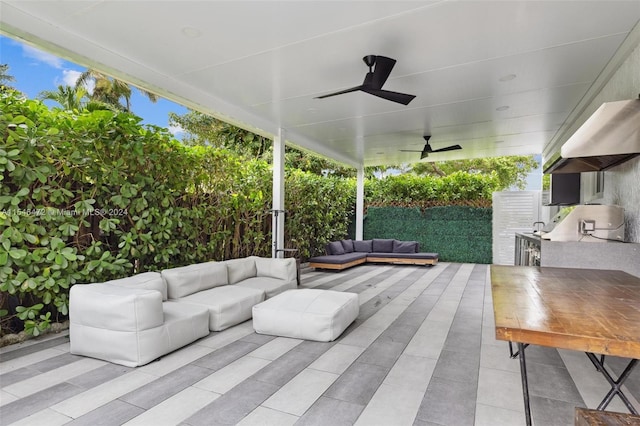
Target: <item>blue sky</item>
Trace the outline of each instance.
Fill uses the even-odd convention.
[[[9,65],[8,74],[16,79],[11,85],[22,92],[30,99],[35,99],[39,93],[45,90],[56,90],[58,85],[74,85],[77,78],[86,68],[37,49],[10,38],[0,35],[0,63]],[[144,124],[151,124],[166,128],[179,137],[179,129],[169,128],[168,117],[169,112],[174,112],[181,115],[188,111],[185,107],[161,98],[156,103],[152,103],[146,98],[134,89],[131,100],[131,106],[132,112],[141,117]],[[46,102],[50,106],[57,105],[53,102]]]

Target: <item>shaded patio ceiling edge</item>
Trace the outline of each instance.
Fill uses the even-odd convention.
[[[206,96],[215,105],[221,105],[233,112],[233,116],[221,113],[210,108],[203,107],[197,100],[199,93],[193,89],[193,99],[182,97],[167,91],[158,85],[142,81],[117,69],[110,67],[69,50],[43,39],[37,35],[4,23],[0,29],[0,33],[14,39],[17,39],[29,45],[60,57],[85,67],[98,70],[112,77],[155,94],[161,97],[189,108],[208,115],[225,122],[267,138],[272,139],[278,134],[279,125],[264,120],[247,111],[216,97]],[[293,131],[284,128],[286,143],[299,149],[316,154],[355,168],[362,166]],[[106,57],[114,54],[100,46],[84,40],[93,49],[102,51]],[[161,78],[168,78],[156,70],[149,70]],[[123,60],[130,62],[127,58],[119,57]],[[43,26],[48,24],[39,21]],[[301,145],[303,141],[307,146]],[[307,147],[312,145],[315,149]]]

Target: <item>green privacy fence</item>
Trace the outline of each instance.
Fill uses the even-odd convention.
[[[437,252],[441,261],[452,262],[492,264],[492,209],[460,206],[444,206],[427,208],[423,210],[417,207],[368,207],[363,232],[364,239],[381,238],[394,238],[400,240],[411,240],[420,242],[420,250],[424,252]]]

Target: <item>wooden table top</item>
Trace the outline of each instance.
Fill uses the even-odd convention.
[[[630,358],[640,358],[640,278],[620,271],[541,267],[491,265],[491,281],[497,339]]]

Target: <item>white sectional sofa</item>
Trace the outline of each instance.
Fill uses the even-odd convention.
[[[97,284],[77,284],[71,287],[69,308],[70,326],[70,353],[93,357],[128,366],[143,365],[207,335],[211,331],[219,331],[247,320],[251,318],[253,306],[286,290],[297,287],[297,270],[295,259],[274,259],[251,256],[246,258],[217,262],[209,262],[155,272],[148,272],[131,277]]]

